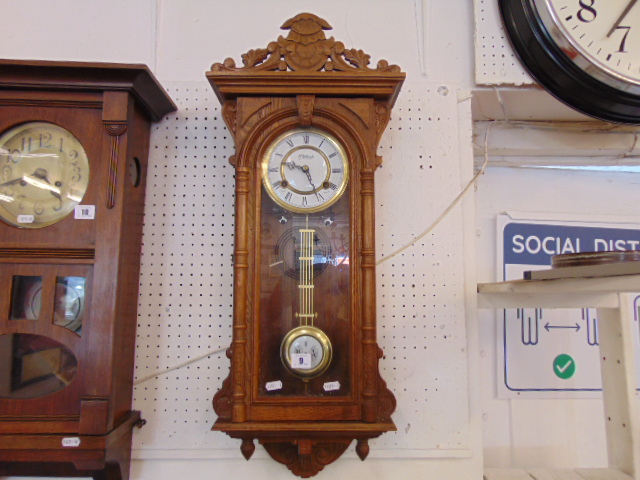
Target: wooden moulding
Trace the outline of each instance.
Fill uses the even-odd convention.
[[[116,428],[104,435],[80,435],[76,436],[67,434],[30,435],[20,434],[0,436],[0,476],[87,476],[109,480],[127,480],[129,476],[130,454],[132,430],[140,421],[140,411],[130,411]],[[62,448],[63,442],[72,442],[68,445],[77,445]]]
[[[40,61],[24,60],[10,60],[0,59],[0,90],[24,90],[87,91],[125,91],[130,92],[143,108],[146,115],[152,121],[159,121],[168,113],[178,109],[152,74],[146,65],[109,63]]]
[[[255,450],[254,439],[258,439],[272,458],[285,466],[294,474],[303,478],[311,477],[323,470],[325,466],[338,459],[355,439],[356,443],[356,452],[359,458],[364,461],[369,453],[368,439],[375,438],[386,432],[397,430],[393,422],[377,423],[349,422],[251,422],[239,423],[217,421],[212,430],[226,432],[230,437],[242,440],[241,452],[248,461]]]
[[[242,96],[283,96],[306,95],[312,94],[320,96],[339,97],[347,97],[355,95],[370,97],[386,102],[391,106],[394,104],[405,77],[405,73],[371,74],[365,75],[366,82],[361,75],[342,72],[318,72],[314,74],[294,72],[261,72],[259,76],[246,73],[242,71],[207,72],[207,77],[221,103]]]

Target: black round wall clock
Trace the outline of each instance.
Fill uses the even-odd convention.
[[[640,6],[638,0],[498,0],[500,10],[505,29],[517,56],[536,81],[558,99],[575,109],[590,116],[614,123],[640,124]]]

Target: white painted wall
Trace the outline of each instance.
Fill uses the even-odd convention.
[[[536,467],[569,468],[575,466],[588,467],[601,467],[607,465],[602,399],[577,399],[567,400],[497,399],[496,330],[497,312],[481,310],[479,314],[482,374],[483,438],[485,465],[493,467]],[[550,219],[577,218],[594,221],[640,221],[640,206],[633,199],[637,194],[637,174],[624,173],[583,172],[529,168],[489,168],[478,184],[476,195],[477,227],[477,260],[478,278],[480,282],[490,282],[498,280],[496,253],[497,232],[496,215],[506,212],[522,212],[545,215]]]
[[[0,58],[146,63],[172,95],[181,109],[154,127],[150,172],[165,180],[148,182],[145,233],[142,266],[137,378],[145,377],[153,368],[163,369],[190,357],[193,349],[227,347],[230,318],[200,320],[197,329],[179,318],[203,317],[199,307],[185,301],[178,313],[159,299],[158,293],[189,296],[181,287],[172,289],[153,280],[162,275],[204,273],[197,259],[189,268],[169,270],[153,260],[160,255],[193,255],[181,239],[184,229],[176,221],[159,230],[151,227],[155,215],[172,218],[186,207],[202,209],[194,195],[212,202],[207,208],[226,215],[226,225],[198,225],[198,231],[215,239],[197,251],[199,258],[219,258],[230,252],[230,241],[216,244],[232,223],[231,177],[226,158],[230,153],[229,140],[204,75],[212,63],[231,57],[240,63],[240,55],[253,48],[263,48],[280,34],[279,25],[299,12],[309,11],[326,19],[335,29],[330,33],[349,47],[360,48],[370,54],[373,66],[381,58],[401,66],[409,77],[380,151],[386,161],[378,176],[378,250],[381,257],[423,231],[457,194],[472,174],[470,91],[473,80],[473,10],[468,1],[360,0],[280,0],[269,2],[254,0],[117,0],[88,2],[84,0],[1,0],[0,4],[8,20],[0,32]],[[373,442],[370,458],[362,464],[351,450],[320,475],[341,479],[365,476],[374,479],[397,478],[435,478],[476,479],[481,477],[480,407],[477,383],[477,333],[475,314],[474,242],[466,237],[474,218],[471,197],[422,241],[401,256],[379,267],[380,344],[388,354],[382,365],[383,374],[400,402],[394,418],[400,430]],[[134,402],[149,422],[134,438],[132,479],[212,478],[290,478],[284,467],[270,460],[260,447],[248,464],[240,455],[238,442],[209,430],[215,418],[209,402],[229,364],[220,354],[137,386]],[[230,277],[213,285],[202,282],[208,296],[230,297]],[[214,168],[212,176],[193,177],[197,185],[185,185],[182,162],[189,172]],[[411,286],[394,278],[415,277]],[[155,201],[167,193],[172,203]],[[167,158],[164,146],[173,153]]]
[[[349,47],[361,48],[372,56],[372,64],[383,58],[401,66],[409,77],[382,149],[386,164],[378,174],[378,252],[382,257],[390,244],[401,244],[423,231],[471,179],[473,162],[470,93],[475,87],[474,28],[485,28],[482,17],[496,15],[490,0],[478,0],[475,17],[472,2],[465,0],[233,0],[0,0],[5,20],[0,31],[0,58],[145,63],[179,100],[180,112],[160,123],[153,136],[155,146],[167,141],[162,132],[176,126],[218,129],[205,141],[188,147],[208,149],[217,162],[223,162],[228,150],[220,119],[193,118],[194,100],[184,93],[198,88],[197,99],[211,91],[203,76],[211,64],[232,56],[240,64],[240,55],[253,48],[262,48],[280,34],[279,25],[299,12],[310,11],[326,19],[335,29],[330,33]],[[605,466],[600,408],[597,401],[503,401],[495,399],[495,324],[492,312],[475,312],[475,281],[495,281],[495,215],[505,210],[563,213],[585,212],[640,216],[634,196],[634,176],[489,168],[474,193],[407,255],[428,257],[426,263],[379,267],[379,295],[434,297],[434,307],[412,313],[430,329],[454,332],[456,349],[434,335],[435,348],[383,361],[386,378],[400,401],[395,417],[400,432],[383,437],[364,464],[351,451],[320,474],[319,478],[427,478],[464,480],[481,478],[483,451],[486,466]],[[185,374],[179,370],[163,384],[147,384],[137,393],[136,404],[152,420],[136,438],[131,479],[290,478],[290,474],[258,449],[250,463],[241,458],[238,444],[208,430],[215,419],[208,402],[218,383],[189,380],[190,391],[203,390],[201,400],[188,414],[167,407],[168,400],[145,398],[161,386],[185,394]],[[395,307],[380,301],[381,345],[389,353],[406,349],[410,342],[392,314]],[[414,292],[388,283],[381,273],[402,275],[430,275]],[[173,359],[168,337],[174,333],[166,323],[155,331],[163,358]],[[404,191],[416,192],[409,211],[398,200]],[[445,85],[455,101],[438,104],[440,87]],[[152,168],[169,169],[162,156],[152,152]],[[229,332],[215,326],[204,334],[224,337]],[[215,117],[216,99],[210,94],[208,117]],[[211,207],[232,214],[231,204],[214,203]],[[159,316],[151,299],[142,314]],[[143,274],[151,247],[147,236],[143,256]],[[481,39],[477,49],[480,56],[491,49]],[[162,187],[149,184],[148,201]],[[142,283],[141,297],[148,299],[151,287]],[[391,170],[396,164],[406,168],[405,177]],[[226,358],[212,364],[224,374]],[[429,118],[439,108],[447,119]],[[460,394],[465,399],[464,416],[459,413]],[[414,109],[417,101],[423,109],[420,121]],[[406,370],[406,377],[394,375],[395,369]],[[432,318],[433,311],[444,312],[440,318]],[[512,105],[522,106],[517,95]],[[535,96],[529,108],[536,111]],[[138,344],[141,352],[149,346]]]

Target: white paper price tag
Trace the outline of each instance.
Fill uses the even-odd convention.
[[[276,381],[266,382],[266,390],[269,391],[273,391],[282,389],[283,385],[281,381]]]
[[[23,224],[29,224],[34,223],[35,219],[34,215],[18,215],[17,220],[18,223]]]
[[[79,437],[67,437],[62,439],[62,446],[65,447],[79,447],[81,442]]]
[[[291,363],[294,368],[302,370],[311,368],[311,354],[307,353],[301,354],[291,354]]]
[[[74,219],[80,219],[91,220],[95,219],[95,205],[76,205],[74,211]]]
[[[335,381],[333,382],[328,382],[324,383],[323,387],[325,391],[329,392],[330,391],[336,391],[340,389],[340,385],[339,381]]]

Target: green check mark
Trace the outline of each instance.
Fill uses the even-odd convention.
[[[576,365],[574,359],[570,355],[566,354],[560,354],[554,359],[553,364],[553,369],[556,376],[562,379],[569,379],[575,374],[576,370]]]

